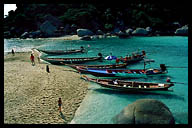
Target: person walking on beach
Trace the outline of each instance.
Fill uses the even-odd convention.
[[[59,112],[61,112],[61,107],[62,103],[61,98],[59,98],[58,103],[59,108]]]
[[[33,67],[35,65],[34,56],[35,55],[31,54],[30,59]]]
[[[14,49],[12,48],[11,52],[14,57],[15,54]]]
[[[15,55],[15,52],[13,48],[12,49],[11,51],[13,56]]]
[[[50,73],[49,68],[48,64],[47,66],[46,64],[46,69],[47,73]]]

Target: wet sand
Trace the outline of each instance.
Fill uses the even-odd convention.
[[[37,60],[37,53],[35,53],[35,59],[36,65],[32,66],[29,58],[31,53],[30,51],[26,53],[16,53],[14,57],[11,53],[5,56],[4,57],[4,123],[7,124],[65,124],[70,123],[74,116],[77,109],[80,105],[86,94],[88,89],[88,82],[81,79],[79,74],[71,71],[73,69],[54,65],[49,65],[50,73],[46,73],[46,64],[43,63],[39,64]],[[61,114],[58,110],[58,102],[59,96],[62,100],[62,111]]]

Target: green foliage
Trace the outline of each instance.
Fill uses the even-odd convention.
[[[187,14],[184,9],[183,11],[180,6],[177,7],[173,7],[166,5],[132,2],[131,1],[126,5],[121,5],[96,4],[85,3],[77,4],[16,4],[17,8],[16,11],[10,11],[8,16],[3,20],[4,24],[4,31],[9,31],[11,27],[15,27],[24,31],[24,29],[31,30],[37,30],[37,23],[44,23],[44,15],[52,15],[59,18],[64,24],[75,24],[80,27],[89,27],[90,29],[94,29],[96,23],[99,24],[100,29],[110,31],[114,29],[118,20],[122,20],[125,24],[125,26],[144,27],[150,26],[155,28],[160,29],[164,27],[166,28],[169,24],[176,21],[185,24],[187,23]]]
[[[114,28],[113,24],[105,24],[105,26],[104,26],[106,30],[110,31],[111,30]]]

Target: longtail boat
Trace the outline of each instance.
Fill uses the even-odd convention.
[[[143,52],[140,54],[136,54],[132,53],[132,56],[127,56],[124,58],[120,58],[120,61],[124,63],[130,64],[138,62],[142,60],[143,60],[146,55],[145,51],[141,51]]]
[[[86,68],[94,68],[105,69],[109,69],[122,68],[126,68],[127,64],[127,63],[120,64],[108,65],[84,65],[80,64],[76,65],[72,64],[66,64],[62,62],[60,63],[67,66],[68,66],[77,70],[78,70],[79,67]]]
[[[107,69],[91,68],[85,68],[79,67],[78,70],[80,73],[85,73],[93,75],[99,77],[111,77],[128,78],[133,78],[146,77],[152,75],[162,74],[166,74],[168,72],[164,64],[161,64],[160,67],[160,69]]]
[[[58,55],[65,54],[80,53],[84,53],[85,51],[85,50],[82,46],[81,49],[77,49],[67,50],[45,50],[37,49],[38,51],[43,52],[47,54],[54,54]]]
[[[146,91],[163,90],[168,90],[168,88],[174,86],[174,84],[172,83],[156,83],[144,82],[128,81],[121,80],[115,79],[117,80],[107,79],[97,79],[88,77],[85,75],[84,74],[81,78],[88,81],[96,83],[103,87],[119,90],[128,91]]]
[[[102,60],[102,57],[88,57],[84,58],[44,58],[42,59],[52,64],[54,64],[61,65],[62,63],[69,64],[79,64],[91,61]]]

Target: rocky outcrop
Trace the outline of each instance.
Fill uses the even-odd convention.
[[[175,124],[175,121],[172,114],[167,106],[161,102],[157,100],[151,99],[140,99],[142,100],[138,100],[124,108],[120,113],[113,118],[114,123],[117,124]]]
[[[38,31],[31,32],[30,35],[31,38],[37,38],[42,36],[42,34],[40,30],[36,30]]]
[[[79,38],[81,39],[79,40],[83,40],[90,41],[91,39],[91,37],[89,36],[84,36]]]
[[[77,35],[80,37],[86,36],[90,36],[94,35],[94,33],[88,29],[77,29]]]
[[[146,27],[146,31],[149,33],[152,32],[152,28],[150,27]]]
[[[115,28],[113,31],[114,34],[117,34],[121,32],[122,31],[118,28]]]
[[[45,35],[50,36],[54,36],[55,32],[57,29],[57,28],[48,21],[45,21],[40,27],[40,29]]]
[[[40,30],[36,30],[38,31],[30,32],[25,32],[19,37],[23,39],[30,38],[34,38],[43,37],[43,36]]]
[[[183,36],[187,36],[188,34],[188,26],[186,25],[180,28],[175,31],[175,35]]]
[[[29,33],[28,32],[24,32],[20,37],[20,38],[24,39],[29,37]]]
[[[148,32],[146,29],[142,28],[138,28],[132,32],[133,35],[138,36],[145,36],[149,33]]]
[[[117,34],[119,38],[129,38],[130,36],[130,35],[121,31]]]
[[[63,24],[62,23],[58,18],[51,15],[48,15],[44,17],[44,21],[48,21],[54,26],[57,28],[62,26]]]
[[[97,30],[96,33],[98,35],[104,35],[104,32],[100,30]]]
[[[132,34],[133,30],[134,29],[129,28],[124,31],[128,34]]]

